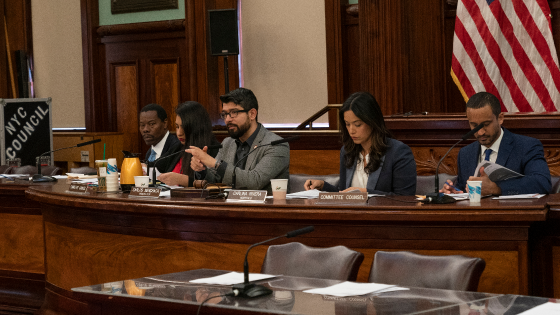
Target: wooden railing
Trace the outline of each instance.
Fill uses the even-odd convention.
[[[335,109],[336,109],[337,113],[337,118],[338,116],[338,111],[342,106],[342,104],[330,104],[318,111],[318,112],[307,119],[295,128],[295,130],[302,130],[306,129],[307,125],[309,130],[313,130],[313,122],[329,112],[330,110]],[[338,129],[338,125],[337,128],[335,129]]]

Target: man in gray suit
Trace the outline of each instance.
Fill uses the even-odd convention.
[[[269,131],[257,121],[258,111],[258,102],[252,91],[244,88],[239,88],[221,96],[222,108],[221,116],[226,124],[230,137],[223,140],[221,149],[215,159],[202,150],[192,146],[185,152],[192,153],[191,165],[192,169],[203,174],[206,169],[205,179],[210,183],[222,183],[230,185],[234,184],[236,189],[260,190],[265,189],[271,194],[270,179],[287,179],[289,175],[289,145],[285,143],[272,146],[262,146],[283,138]]]

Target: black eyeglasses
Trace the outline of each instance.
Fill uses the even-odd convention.
[[[220,115],[221,119],[225,119],[228,115],[232,118],[236,118],[238,114],[238,113],[247,112],[250,110],[232,110],[229,112],[222,112]]]

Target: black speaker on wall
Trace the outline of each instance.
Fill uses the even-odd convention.
[[[209,10],[210,40],[211,55],[234,55],[239,54],[238,23],[237,16],[237,9],[223,9],[221,10]]]

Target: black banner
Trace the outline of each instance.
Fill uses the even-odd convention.
[[[3,144],[2,151],[4,164],[7,159],[20,158],[22,166],[27,165],[35,165],[35,158],[40,155],[51,150],[52,146],[52,136],[50,103],[51,99],[0,99],[2,111],[2,132]]]

